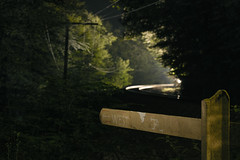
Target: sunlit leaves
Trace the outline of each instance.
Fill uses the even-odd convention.
[[[128,73],[131,71],[133,71],[133,69],[129,67],[129,60],[124,60],[121,58],[117,58],[117,60],[114,67],[115,69],[111,71],[107,78],[104,79],[104,82],[108,84],[112,85],[119,88],[122,88],[126,86],[131,84],[132,83],[132,79],[133,77]]]
[[[164,53],[164,52],[168,51],[164,48],[156,47],[159,42],[164,40],[160,40],[154,32],[147,31],[142,33],[142,38],[144,42],[147,46],[148,49],[154,58],[158,59],[162,58],[161,57]]]
[[[107,48],[107,46],[111,46],[112,44],[117,38],[105,28],[102,24],[101,20],[97,17],[89,13],[85,12],[88,16],[87,20],[99,24],[95,26],[87,25],[75,25],[71,27],[70,36],[70,54],[69,56],[70,64],[69,68],[70,70],[79,72],[79,74],[83,74],[83,72],[86,72],[84,78],[80,80],[84,82],[84,79],[96,79],[97,76],[99,81],[101,81],[106,84],[121,88],[131,83],[131,77],[128,72],[132,71],[129,66],[129,61],[125,61],[117,57],[112,57]],[[71,21],[78,19],[82,19],[75,16]]]

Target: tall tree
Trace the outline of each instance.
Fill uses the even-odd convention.
[[[0,59],[1,65],[0,75],[1,75],[0,83],[1,97],[1,106],[7,106],[19,103],[20,102],[28,103],[36,97],[42,85],[46,82],[46,78],[48,75],[55,74],[55,66],[52,54],[49,49],[50,43],[48,36],[47,36],[52,30],[59,31],[64,27],[61,25],[67,21],[67,13],[73,12],[79,9],[78,13],[82,7],[82,3],[73,0],[69,1],[55,1],[48,0],[24,1],[4,0],[0,2],[0,17],[1,21],[0,28],[1,39],[0,43],[1,53]]]
[[[69,68],[76,77],[76,73],[84,75],[80,81],[101,81],[106,84],[121,88],[131,83],[131,77],[128,72],[132,70],[129,66],[129,62],[118,57],[112,57],[108,50],[108,46],[111,46],[113,42],[117,39],[113,34],[106,29],[99,18],[87,12],[87,19],[91,22],[99,23],[96,25],[75,25],[70,28],[70,52],[69,58],[70,62],[69,64]],[[75,21],[76,17],[72,17],[71,21]]]
[[[156,34],[160,41],[156,46],[166,49],[161,58],[163,63],[171,68],[173,74],[177,75],[181,79],[183,80],[182,91],[185,97],[192,96],[196,98],[203,98],[211,95],[217,90],[221,88],[225,88],[234,96],[233,101],[239,94],[238,90],[240,86],[238,82],[239,79],[236,73],[239,67],[239,58],[235,57],[238,55],[239,49],[238,44],[240,40],[235,38],[239,35],[239,19],[235,18],[239,11],[240,4],[237,0],[225,1],[213,1],[199,0],[195,1],[179,0],[151,1],[142,0],[138,1],[121,1],[119,2],[123,9],[124,14],[122,18],[122,22],[127,28],[126,34],[131,35],[135,35],[145,31],[152,31]]]

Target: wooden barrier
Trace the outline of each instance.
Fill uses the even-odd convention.
[[[201,119],[176,116],[172,116],[160,114],[149,113],[130,111],[103,108],[100,113],[100,120],[102,124],[126,128],[139,130],[156,133],[188,138],[192,139],[201,140],[201,154],[202,160],[230,160],[229,152],[230,118],[230,99],[227,92],[224,90],[219,90],[215,95],[208,99],[202,100],[202,114]]]
[[[230,158],[229,150],[230,128],[230,100],[229,96],[226,91],[222,90],[219,90],[215,95],[208,99],[203,100],[202,103],[202,113],[201,117],[202,121],[202,133],[201,146],[202,160],[229,160]]]
[[[201,120],[196,118],[191,118],[176,116],[171,116],[160,114],[146,113],[140,112],[128,111],[112,109],[108,109],[104,108],[103,110],[102,108],[100,115],[100,119],[102,124],[110,125],[119,127],[139,130],[156,133],[187,138],[199,140],[201,140]]]

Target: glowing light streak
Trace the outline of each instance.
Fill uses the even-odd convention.
[[[139,88],[139,90],[143,90],[152,88],[165,87],[172,87],[175,85],[173,84],[162,84],[158,85],[147,85]]]
[[[136,85],[134,86],[129,86],[125,88],[127,90],[140,88],[141,87],[145,85]]]
[[[135,89],[141,90],[153,88],[164,87],[174,87],[174,84],[155,84],[153,85],[141,85],[129,86],[124,89],[128,90]]]

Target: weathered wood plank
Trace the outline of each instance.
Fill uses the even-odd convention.
[[[228,160],[230,159],[229,154],[230,156],[229,151],[230,119],[230,100],[229,96],[225,90],[219,90],[215,95],[208,99],[202,100],[202,149],[201,147],[202,155],[202,160]]]
[[[139,130],[151,132],[156,133],[169,135],[187,138],[199,140],[201,140],[201,119],[176,116],[172,116],[160,114],[148,113],[141,112],[127,111],[122,110],[110,109],[103,108],[100,113],[100,120],[102,124],[120,127]]]

